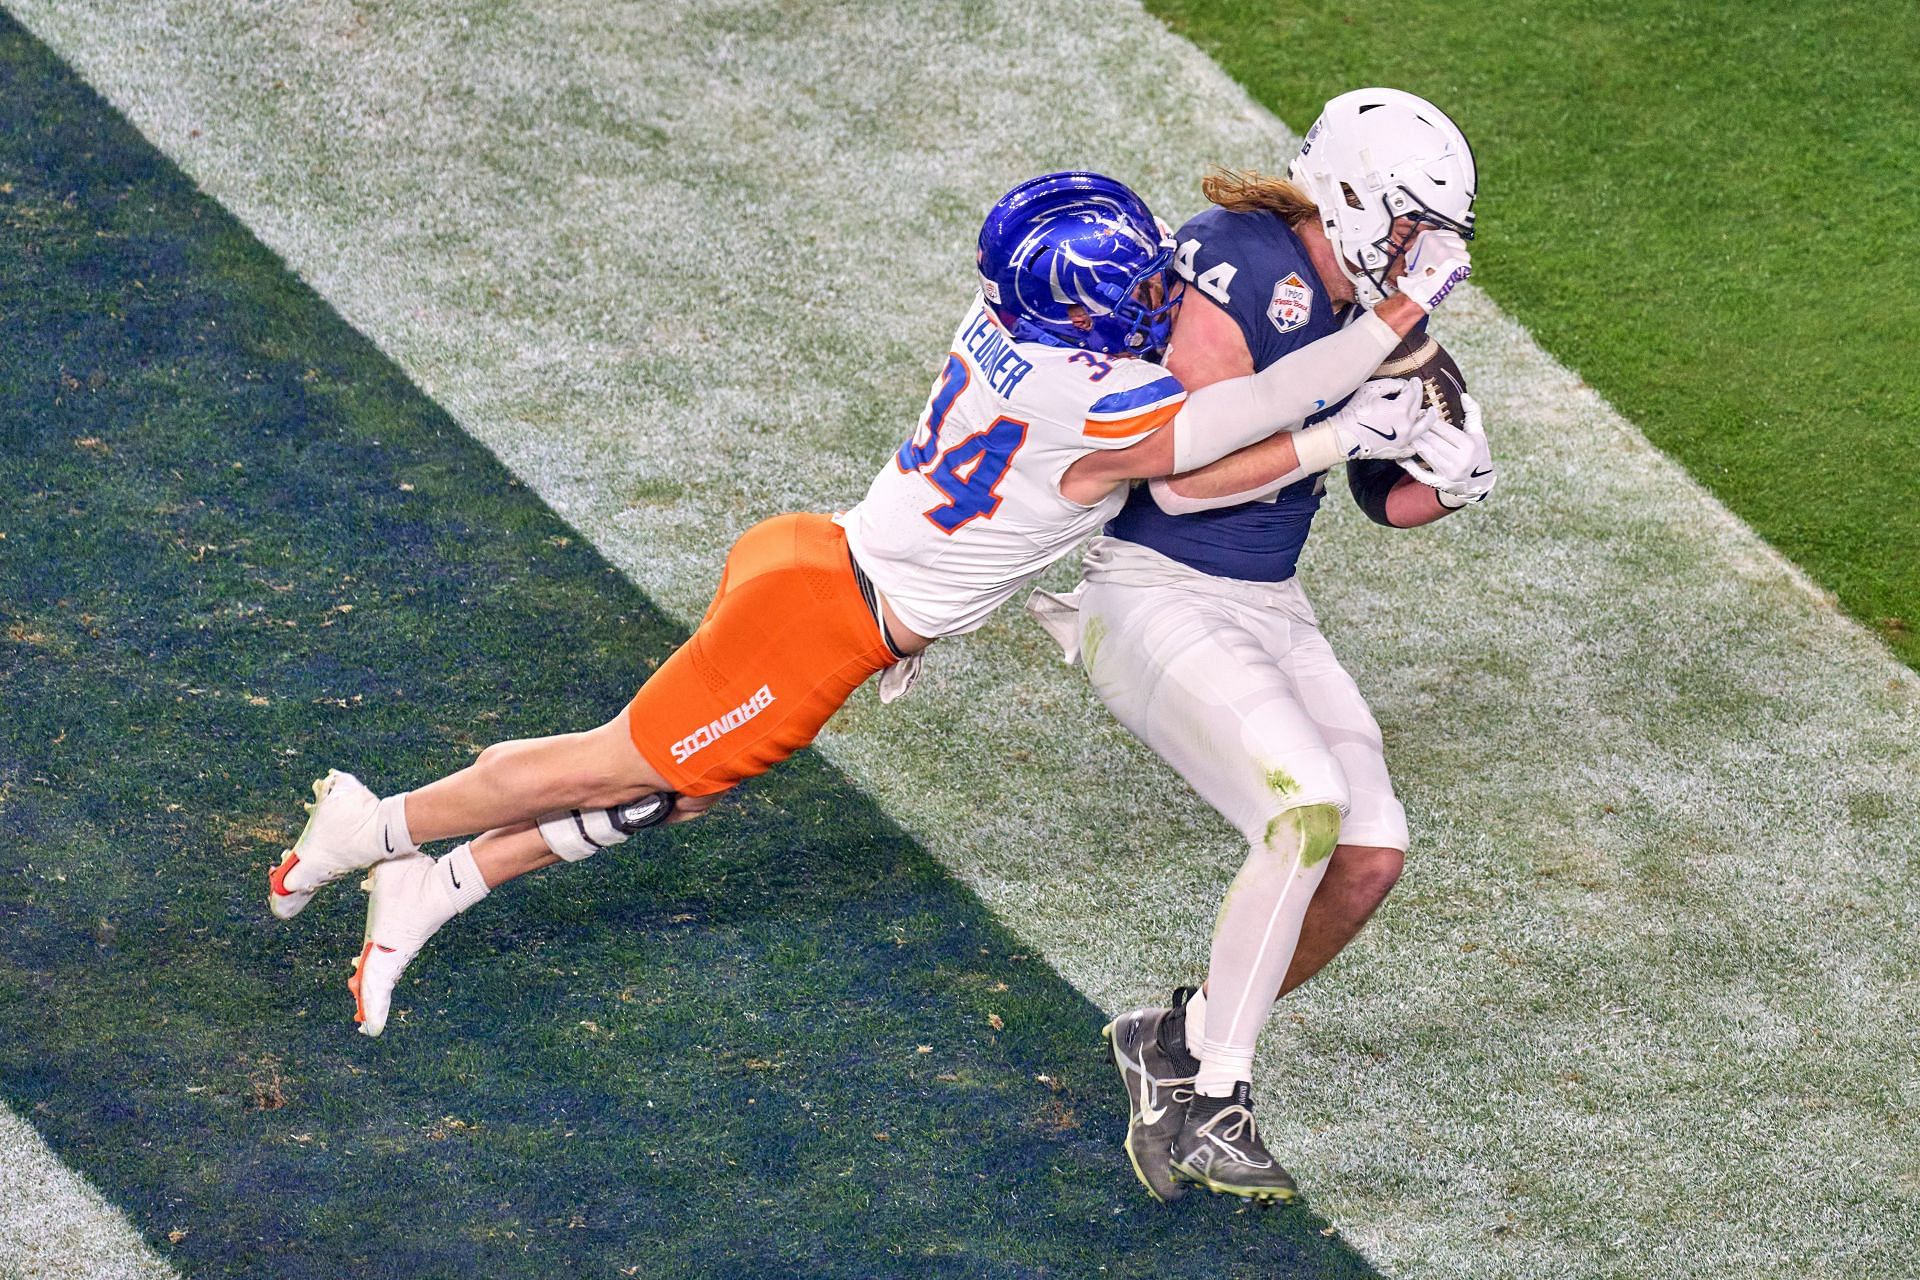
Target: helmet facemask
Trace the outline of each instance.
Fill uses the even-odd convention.
[[[1093,317],[1092,326],[1108,330],[1107,343],[1117,338],[1118,346],[1104,348],[1151,357],[1162,353],[1170,340],[1172,325],[1183,297],[1184,283],[1172,270],[1172,246],[1163,245],[1153,259],[1125,288],[1111,283],[1098,284],[1092,291],[1107,307],[1106,315]]]

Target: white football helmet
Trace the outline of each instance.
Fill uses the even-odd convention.
[[[1415,218],[1414,235],[1424,226],[1441,227],[1472,239],[1477,176],[1473,155],[1464,134],[1447,115],[1419,96],[1388,88],[1368,88],[1345,93],[1329,101],[1308,133],[1289,175],[1317,204],[1322,225],[1361,304],[1374,307],[1392,290],[1386,278],[1390,264],[1410,235],[1397,242],[1392,235],[1395,219]]]

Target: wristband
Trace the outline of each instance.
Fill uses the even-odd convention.
[[[1347,459],[1347,450],[1335,425],[1328,420],[1294,433],[1293,438],[1299,468],[1306,474],[1315,474],[1329,470]]]
[[[1190,472],[1303,420],[1358,388],[1400,341],[1398,336],[1385,321],[1369,311],[1340,331],[1297,349],[1253,375],[1214,383],[1191,392],[1173,423],[1173,474]],[[1344,457],[1344,449],[1327,466]]]

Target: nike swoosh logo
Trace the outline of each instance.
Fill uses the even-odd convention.
[[[1322,409],[1326,406],[1327,402],[1323,399],[1316,399],[1315,411]]]
[[[1365,429],[1382,438],[1382,439],[1390,442],[1396,439],[1397,435],[1397,431],[1382,431],[1364,422],[1359,424]]]
[[[1166,1114],[1166,1109],[1154,1107],[1151,1103],[1151,1085],[1143,1069],[1140,1075],[1140,1118],[1148,1128],[1156,1124]]]
[[[386,852],[390,854],[395,852],[395,846],[391,843],[390,830],[383,825],[383,840],[385,844]]]
[[[1470,478],[1477,478],[1492,474],[1492,468],[1487,468],[1483,469],[1477,468],[1470,472]]]
[[[1138,1107],[1140,1119],[1148,1126],[1156,1125],[1166,1112],[1166,1108],[1157,1108],[1152,1105],[1152,1086],[1142,1061],[1136,1058],[1128,1058],[1116,1040],[1116,1056],[1120,1058],[1125,1067],[1139,1076],[1139,1092]],[[1134,1038],[1130,1033],[1128,1039]]]
[[[455,889],[462,888],[457,876],[457,869],[450,864],[448,868],[450,878]]]

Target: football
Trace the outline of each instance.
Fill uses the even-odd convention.
[[[1461,398],[1466,389],[1461,369],[1438,341],[1425,332],[1415,332],[1402,341],[1375,371],[1374,378],[1420,378],[1425,388],[1426,404],[1440,407],[1443,418],[1448,424],[1458,427],[1464,423],[1464,406]]]

